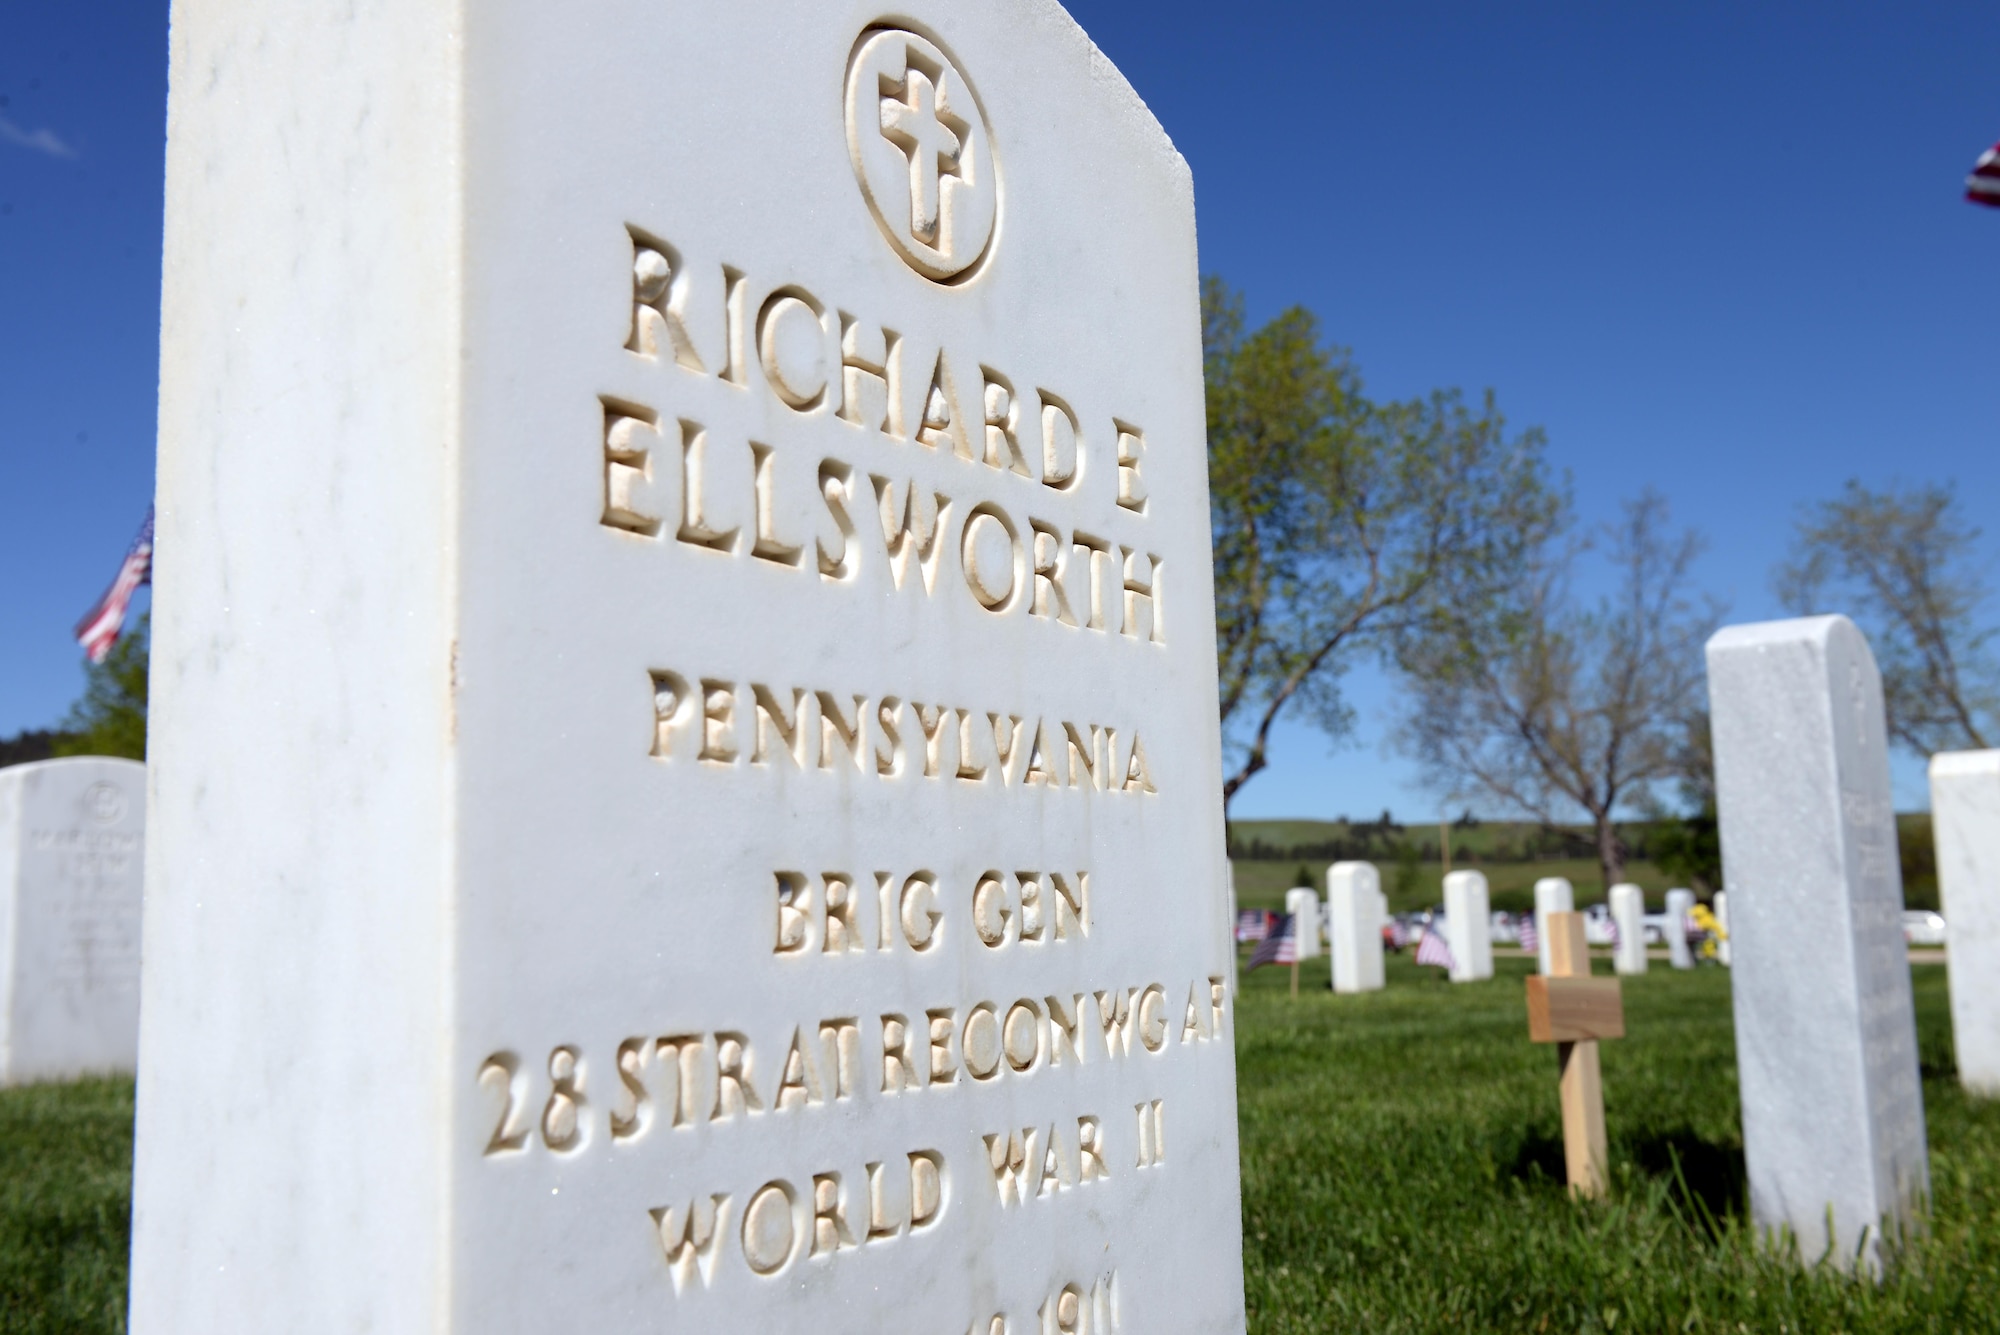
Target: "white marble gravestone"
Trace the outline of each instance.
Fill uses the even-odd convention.
[[[1551,972],[1551,942],[1546,920],[1548,913],[1574,911],[1574,894],[1572,885],[1565,877],[1538,878],[1534,887],[1534,923],[1538,946],[1538,972],[1547,977]]]
[[[130,1316],[133,1332],[405,1331],[1242,1330],[1244,1319],[1215,679],[1197,261],[1189,169],[1130,87],[1053,0],[859,2],[182,0],[174,14],[169,125],[154,678],[154,775]]]
[[[146,795],[145,766],[134,761],[103,757],[74,757],[0,768],[0,1084],[59,1079],[95,1072],[130,1072],[135,1069],[139,1018],[141,907]]]
[[[1387,916],[1386,900],[1380,889],[1378,869],[1367,862],[1338,862],[1329,867],[1327,878],[1331,949],[1331,986],[1335,992],[1350,993],[1378,990],[1384,986],[1385,974],[1382,928]]]
[[[1988,1097],[2000,1096],[2000,749],[1934,754],[1929,765],[1931,805],[1940,892],[1948,936],[1948,976],[1955,1048],[1960,1079],[1966,1089]]]
[[[1493,970],[1490,900],[1487,878],[1477,870],[1461,870],[1448,873],[1443,880],[1446,932],[1454,963],[1449,976],[1455,982],[1468,982],[1492,978]]]
[[[1287,891],[1285,902],[1287,913],[1294,919],[1295,956],[1301,961],[1318,957],[1322,952],[1322,935],[1326,925],[1322,920],[1321,903],[1317,890],[1311,887],[1295,887]]]
[[[1849,620],[1833,616],[1733,626],[1716,633],[1707,648],[1720,834],[1736,958],[1732,987],[1745,1151],[1753,1216],[1762,1228],[1792,1230],[1807,1261],[1829,1252],[1838,1264],[1877,1265],[1881,1231],[1907,1223],[1927,1194],[1927,1154],[1909,969],[1900,922],[1902,898],[1880,679],[1866,641]]]
[[[1644,926],[1645,909],[1643,892],[1639,886],[1627,882],[1611,886],[1608,895],[1609,909],[1619,936],[1614,951],[1614,969],[1620,975],[1644,975],[1648,967]]]
[[[1696,898],[1692,891],[1684,888],[1668,889],[1665,899],[1666,934],[1671,968],[1688,971],[1696,966],[1689,938],[1690,915],[1696,903]]]

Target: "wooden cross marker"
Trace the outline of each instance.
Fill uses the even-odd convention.
[[[1590,1198],[1601,1197],[1608,1183],[1608,1158],[1598,1041],[1625,1036],[1619,982],[1615,977],[1592,978],[1582,913],[1558,911],[1545,915],[1550,948],[1551,975],[1528,977],[1527,992],[1531,1041],[1558,1044],[1561,1105],[1568,1186],[1572,1195]]]

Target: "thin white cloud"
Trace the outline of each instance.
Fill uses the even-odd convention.
[[[30,131],[24,129],[5,116],[0,116],[0,139],[13,144],[57,158],[67,159],[76,157],[76,151],[50,129],[42,128]]]

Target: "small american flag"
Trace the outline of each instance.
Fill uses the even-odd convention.
[[[1235,928],[1235,938],[1238,943],[1262,942],[1268,938],[1277,915],[1268,911],[1244,910],[1239,913]]]
[[[1268,964],[1292,964],[1297,962],[1296,938],[1294,929],[1295,921],[1292,915],[1281,915],[1275,927],[1253,954],[1245,971],[1251,971]]]
[[[1414,958],[1416,964],[1440,967],[1450,970],[1455,968],[1455,962],[1442,928],[1441,920],[1434,920],[1424,931]]]
[[[131,599],[139,588],[150,583],[152,565],[154,521],[153,507],[149,506],[144,522],[122,562],[111,586],[76,626],[74,634],[92,663],[102,663],[121,634]]]
[[[1969,201],[1992,207],[2000,207],[2000,144],[1996,144],[1981,154],[1966,182],[1966,197]]]
[[[1519,946],[1525,952],[1533,953],[1539,950],[1539,939],[1533,912],[1522,916],[1519,929]]]

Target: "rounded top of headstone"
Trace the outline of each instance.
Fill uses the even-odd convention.
[[[885,238],[916,272],[942,284],[967,280],[990,251],[999,228],[1000,187],[986,114],[967,75],[938,38],[908,27],[876,24],[862,32],[850,57],[845,87],[847,141],[859,189]]]
[[[1866,650],[1866,638],[1848,617],[1838,614],[1823,615],[1727,625],[1718,629],[1706,643],[1709,651],[1805,643],[1827,645],[1839,638],[1857,642]]]
[[[1929,774],[1932,778],[1986,775],[2000,773],[2000,750],[1988,750],[1940,752],[1933,755],[1929,763]]]
[[[1379,888],[1380,880],[1379,871],[1373,863],[1362,861],[1341,861],[1331,865],[1327,872],[1329,888],[1337,882],[1365,888]]]
[[[58,757],[0,767],[0,777],[12,779],[24,779],[31,776],[50,773],[79,774],[91,768],[101,769],[112,775],[122,776],[129,773],[143,776],[146,767],[143,762],[120,757],[92,755]]]
[[[0,768],[0,799],[10,806],[17,801],[44,803],[54,801],[68,811],[79,826],[112,830],[144,821],[145,764],[120,757],[76,756],[49,759]]]

